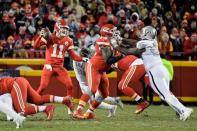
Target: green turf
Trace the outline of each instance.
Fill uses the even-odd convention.
[[[16,130],[25,131],[197,131],[197,107],[193,107],[194,111],[190,119],[184,122],[177,119],[174,112],[170,107],[162,105],[155,106],[151,106],[145,111],[141,114],[136,116],[133,113],[135,109],[135,106],[125,105],[124,110],[118,108],[115,117],[109,118],[106,117],[108,111],[102,110],[96,110],[96,120],[74,120],[70,118],[66,113],[64,106],[60,105],[56,105],[56,108],[53,120],[51,121],[45,121],[46,117],[44,114],[40,113],[32,117],[28,117],[26,122],[24,124],[23,128],[19,129],[15,129],[15,123],[5,121],[5,116],[0,115],[0,131],[12,131]]]

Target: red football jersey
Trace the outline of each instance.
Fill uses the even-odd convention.
[[[117,62],[118,64],[118,69],[122,71],[123,71],[127,70],[136,59],[138,59],[136,56],[132,55],[128,55],[126,56]]]
[[[101,37],[97,39],[95,46],[95,52],[94,56],[90,59],[90,61],[93,67],[94,67],[100,71],[107,71],[110,67],[111,66],[107,64],[104,59],[102,55],[102,53],[100,49],[100,46],[107,46],[111,47],[111,45],[110,40],[106,37]]]
[[[14,83],[15,78],[7,77],[3,78],[0,78],[0,94],[9,93],[10,93],[13,86],[13,81]]]
[[[63,66],[65,52],[69,50],[74,48],[73,44],[73,40],[69,37],[65,37],[61,38],[56,37],[55,33],[52,33],[52,34],[49,39],[50,40],[46,40],[42,38],[41,40],[41,38],[36,41],[35,42],[35,47],[37,47],[37,45],[44,45],[39,43],[45,43],[46,45],[46,51],[45,56],[46,54],[46,59],[45,63],[47,64],[51,64],[53,66]]]

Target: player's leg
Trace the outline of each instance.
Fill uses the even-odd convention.
[[[104,109],[109,111],[108,116],[106,117],[110,117],[115,116],[117,105],[114,105],[104,102],[105,101],[101,102],[99,106],[98,105],[98,109]],[[95,95],[95,99],[97,99],[102,96],[98,93],[100,92],[98,90]]]
[[[73,86],[71,78],[69,75],[67,70],[63,67],[58,67],[60,68],[55,68],[55,72],[58,74],[57,78],[64,86],[65,87],[66,87],[67,92],[67,96],[63,98],[63,102],[66,106],[67,104],[68,109],[73,112],[74,108],[74,106],[71,101],[73,96]],[[54,97],[54,100],[59,102],[62,101],[62,98],[58,97]]]
[[[56,73],[58,74],[57,78],[65,87],[67,91],[67,96],[71,96],[72,98],[73,94],[73,84],[70,76],[69,75],[67,70],[63,67],[58,67],[60,68],[55,68]]]
[[[41,77],[41,81],[39,86],[37,90],[36,91],[40,94],[42,94],[42,92],[45,91],[43,90],[47,88],[50,81],[51,77],[53,73],[53,71],[50,71],[44,68],[43,68]]]
[[[82,94],[80,98],[79,103],[76,110],[73,114],[74,118],[75,117],[78,115],[82,116],[83,114],[83,109],[86,105],[90,98],[91,95],[92,97],[92,92],[91,92],[89,87],[88,86],[86,82],[78,81],[79,83],[79,85],[81,89]]]
[[[102,101],[109,103],[113,105],[117,105],[118,106],[122,109],[123,109],[124,105],[120,98],[121,97],[113,97],[109,96],[107,97]]]
[[[159,95],[161,99],[165,100],[178,114],[179,112],[180,118],[180,120],[185,120],[189,117],[193,110],[185,107],[182,103],[180,103],[178,99],[170,92],[168,87],[169,85],[169,77],[165,68],[166,67],[160,66],[153,68],[148,72],[149,74],[149,75],[151,86],[155,92]]]
[[[10,109],[14,110],[12,101],[11,94],[7,93],[6,94],[0,95],[0,101],[6,104]],[[7,115],[6,116],[8,121],[14,120],[13,119],[11,116]]]
[[[40,95],[33,89],[28,81],[26,81],[28,86],[27,89],[27,91],[28,97],[31,103],[37,104],[52,103],[61,103],[65,104],[67,100],[67,97],[63,97],[51,95],[42,95],[42,96]],[[53,114],[52,114],[55,108],[54,106],[50,105],[48,106],[38,106],[37,109],[39,112],[45,112],[47,115],[47,119],[50,120],[52,119]]]
[[[106,73],[103,73],[101,76],[101,77],[98,89],[100,95],[99,95],[92,101],[90,106],[86,113],[84,114],[84,118],[89,119],[93,119],[94,117],[94,111],[101,103],[109,94],[109,81],[107,76]]]
[[[16,112],[24,114],[26,117],[26,115],[30,115],[40,112],[46,112],[44,113],[51,112],[49,113],[53,112],[54,108],[51,108],[51,106],[41,106],[33,105],[27,106],[27,95],[28,95],[27,93],[29,89],[30,84],[29,83],[26,79],[22,77],[19,77],[14,81],[13,86],[11,93],[12,98],[14,107],[16,111]],[[52,117],[50,113],[50,117],[48,117],[49,121]],[[38,95],[37,95],[38,97],[40,96]]]
[[[25,121],[25,117],[22,116],[16,113],[13,109],[9,107],[7,103],[5,103],[0,100],[0,106],[1,104],[0,108],[0,112],[2,112],[6,114],[6,115],[11,117],[12,119],[13,117],[13,120],[16,124],[17,125],[16,128],[20,128],[19,127],[23,125],[21,124]],[[6,98],[7,100],[7,95]],[[9,97],[11,97],[10,95]]]
[[[126,71],[125,72],[122,76],[121,80],[118,85],[118,88],[126,95],[130,97],[135,100],[138,104],[136,108],[136,109],[135,113],[138,114],[142,112],[143,110],[149,106],[149,103],[139,96],[133,89],[134,88],[132,88],[127,85],[131,82],[135,82],[139,81],[140,78],[144,75],[145,71],[144,66],[142,65],[138,65],[136,66],[132,66]]]
[[[84,104],[84,102],[87,103],[88,101],[92,96],[92,94],[95,94],[98,89],[100,83],[101,77],[100,71],[99,73],[96,69],[94,69],[91,64],[92,63],[87,63],[86,66],[86,70],[85,68],[86,74],[86,79],[88,84],[88,88],[89,87],[91,92],[89,93],[85,93],[81,96],[85,98],[82,98],[83,100],[81,104]],[[82,119],[85,117],[83,116],[78,115],[77,117],[76,115],[77,118]]]

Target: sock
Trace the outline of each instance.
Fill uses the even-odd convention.
[[[94,112],[94,110],[102,103],[95,100],[93,100],[88,110]]]
[[[144,102],[144,100],[145,99],[141,98],[138,94],[134,99],[138,104],[142,102]]]
[[[64,97],[54,96],[54,102],[60,103],[64,103],[63,102]]]
[[[38,112],[44,112],[46,110],[46,106],[38,106]]]
[[[82,94],[81,98],[80,99],[79,104],[77,108],[77,109],[81,109],[79,108],[83,109],[88,101],[89,101],[90,97],[88,94]]]
[[[98,108],[103,109],[108,109],[106,110],[112,109],[114,105],[111,105],[107,103],[103,102],[101,102],[99,106],[98,107]]]

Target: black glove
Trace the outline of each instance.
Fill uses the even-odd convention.
[[[90,55],[90,51],[89,50],[85,48],[81,48],[80,52],[80,56],[84,57],[88,57]]]

